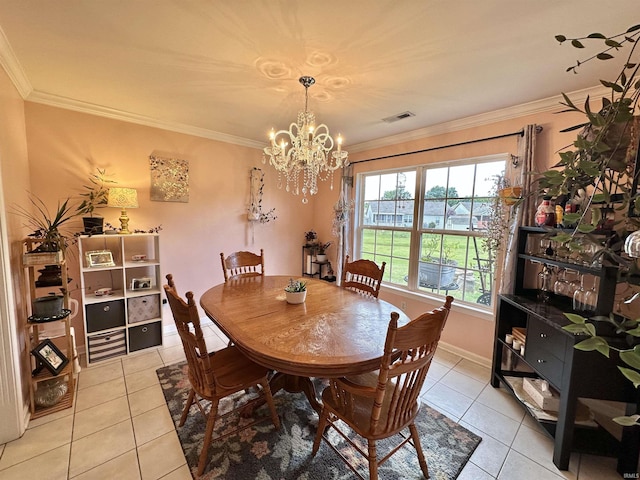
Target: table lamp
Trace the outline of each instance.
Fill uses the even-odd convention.
[[[138,208],[137,189],[119,187],[109,188],[107,206],[121,208],[121,214],[119,218],[121,226],[120,234],[128,234],[132,233],[128,229],[129,218],[126,211],[127,208]]]

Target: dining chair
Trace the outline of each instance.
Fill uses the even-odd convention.
[[[362,455],[368,459],[370,480],[378,479],[378,467],[410,440],[415,448],[424,478],[429,478],[427,463],[423,453],[415,421],[420,405],[418,398],[451,307],[454,298],[448,295],[443,306],[423,314],[402,327],[398,327],[398,312],[392,312],[379,371],[353,377],[329,379],[329,386],[322,391],[323,406],[313,447],[313,455],[317,454],[322,438],[337,453],[358,476],[362,477],[339,450],[330,442],[326,433],[332,427]],[[376,441],[399,433],[408,427],[410,435],[402,436],[403,440],[378,462]],[[359,436],[367,440],[368,452],[363,451],[337,424],[340,420]]]
[[[234,277],[243,277],[264,276],[264,258],[263,249],[260,249],[260,255],[246,251],[240,251],[232,253],[227,258],[221,251],[220,255],[225,282]]]
[[[186,293],[187,303],[177,294],[172,274],[166,275],[168,283],[164,288],[185,353],[188,365],[188,378],[191,384],[191,389],[181,416],[179,427],[183,426],[188,416],[191,406],[195,404],[206,419],[206,429],[203,446],[199,459],[197,474],[201,475],[204,470],[216,420],[221,419],[246,407],[265,400],[270,410],[270,417],[277,430],[281,427],[267,377],[269,370],[253,362],[246,357],[233,345],[214,352],[208,353],[201,327],[197,307],[191,291]],[[218,416],[218,406],[221,399],[239,392],[247,393],[248,388],[261,386],[257,396],[222,415]],[[240,425],[231,431],[226,431],[214,439],[218,441],[265,420],[270,418],[265,416],[248,423],[241,420]],[[208,400],[211,404],[208,412],[199,400]]]
[[[382,280],[384,273],[386,262],[382,262],[381,268],[373,261],[366,259],[359,259],[349,263],[349,254],[345,258],[341,281],[341,287],[353,290],[373,297],[378,298]]]

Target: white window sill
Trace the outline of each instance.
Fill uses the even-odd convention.
[[[413,292],[393,285],[383,284],[381,287],[381,292],[388,292],[408,299],[413,301],[426,302],[433,305],[433,308],[437,308],[443,304],[443,298],[439,296],[431,295],[425,292]],[[452,306],[452,310],[484,320],[494,322],[495,320],[495,313],[493,310],[489,311],[479,308],[467,303],[456,303],[455,300]]]

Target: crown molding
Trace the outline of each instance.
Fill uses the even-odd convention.
[[[34,90],[4,33],[0,27],[0,63],[24,100],[126,122],[148,126],[251,148],[262,149],[265,143],[253,140],[180,123],[164,121],[133,113],[89,103]],[[562,96],[558,95],[553,97],[538,100],[494,111],[463,118],[403,133],[349,146],[348,150],[354,153],[458,131],[545,112],[558,111]],[[583,103],[587,96],[597,98],[605,95],[610,92],[603,85],[572,92],[566,95],[575,103]]]
[[[34,90],[24,71],[1,27],[0,29],[0,64],[4,69],[12,82],[19,93],[23,100],[27,98],[29,94]]]
[[[106,118],[118,120],[157,128],[210,139],[232,144],[253,148],[263,148],[264,144],[257,141],[184,124],[159,120],[149,117],[120,110],[45,93],[34,90],[26,99],[28,101],[99,116]]]
[[[358,152],[458,131],[541,113],[558,111],[563,97],[559,95],[552,97],[447,122],[403,133],[349,146],[349,152]],[[264,148],[264,143],[258,141],[179,123],[163,121],[140,115],[102,106],[32,90],[25,100],[117,120],[148,126],[228,143],[246,147],[260,149]],[[598,98],[608,94],[609,90],[602,86],[598,86],[571,92],[566,95],[575,103],[579,104],[583,103],[587,97]]]
[[[550,112],[557,112],[560,108],[560,102],[564,100],[561,94],[553,97],[538,100],[494,111],[454,120],[407,132],[349,146],[349,152],[359,152],[388,146],[434,136],[482,126],[499,122],[536,114]],[[572,92],[566,95],[576,104],[582,104],[587,98],[599,98],[611,92],[603,86],[597,86]]]

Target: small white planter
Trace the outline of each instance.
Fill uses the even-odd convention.
[[[286,294],[286,299],[287,303],[292,304],[300,304],[305,302],[307,290],[300,292],[285,292]]]
[[[325,254],[317,254],[316,259],[317,262],[322,263],[326,262],[327,260],[327,255]]]

